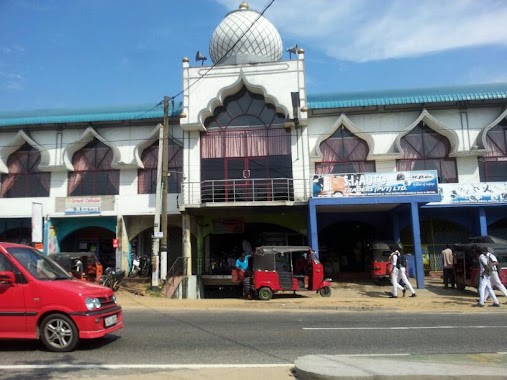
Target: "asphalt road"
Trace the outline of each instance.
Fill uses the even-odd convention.
[[[412,314],[377,312],[333,312],[207,311],[137,310],[124,310],[125,328],[116,334],[97,341],[85,341],[72,353],[58,354],[45,351],[41,345],[33,342],[0,341],[0,379],[75,377],[96,377],[136,372],[142,373],[167,366],[233,364],[270,364],[291,365],[297,357],[312,354],[352,355],[397,354],[403,353],[418,354],[441,354],[507,352],[507,320],[501,315],[493,313],[467,314]]]

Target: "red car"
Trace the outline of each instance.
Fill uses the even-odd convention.
[[[117,303],[115,293],[107,287],[75,279],[58,264],[32,247],[18,244],[0,242],[0,339],[40,339],[49,350],[57,352],[66,352],[74,350],[81,339],[99,338],[123,328],[122,309]]]

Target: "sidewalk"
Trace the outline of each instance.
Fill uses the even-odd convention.
[[[400,293],[398,299],[391,299],[385,292],[391,290],[389,286],[380,286],[370,283],[333,283],[331,297],[323,297],[313,292],[292,294],[292,292],[276,293],[270,301],[234,299],[230,298],[222,299],[201,299],[197,300],[177,299],[170,299],[163,297],[142,296],[120,289],[117,293],[120,305],[126,309],[131,308],[166,308],[201,309],[205,310],[217,308],[223,309],[260,310],[281,310],[285,311],[296,310],[301,311],[305,310],[362,311],[380,311],[430,313],[441,312],[465,312],[469,313],[486,312],[506,313],[507,309],[506,299],[497,292],[502,307],[498,308],[487,307],[483,308],[472,307],[477,301],[476,289],[468,288],[464,291],[453,289],[445,289],[440,278],[427,277],[425,283],[425,289],[415,289],[418,297],[409,297],[409,291],[404,298]]]
[[[424,379],[507,379],[507,355],[500,354],[476,355],[412,355],[390,356],[363,356],[320,355],[317,353],[297,358],[293,367],[262,367],[183,369],[152,373],[146,378],[151,380],[174,379],[182,380],[201,379],[213,380],[234,379],[240,375],[243,380],[265,379],[293,379],[302,380],[325,379],[407,379],[411,378]],[[224,309],[278,311],[342,311],[378,311],[408,313],[507,313],[506,299],[498,292],[501,308],[486,307],[482,308],[471,307],[477,302],[477,291],[469,287],[464,291],[444,288],[439,277],[427,277],[425,281],[426,289],[415,289],[417,296],[413,298],[408,296],[391,299],[385,292],[390,290],[390,286],[379,286],[368,283],[333,283],[332,295],[324,298],[315,293],[301,293],[294,295],[290,292],[277,294],[269,301],[234,299],[177,300],[158,297],[135,295],[124,290],[118,292],[119,303],[125,310],[142,308],[157,309],[164,308],[205,310]],[[122,380],[135,378],[131,376],[121,376]]]

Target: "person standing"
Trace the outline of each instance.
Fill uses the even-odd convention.
[[[406,289],[400,285],[398,281],[399,281],[399,273],[400,271],[398,262],[399,258],[399,251],[395,248],[391,248],[395,250],[389,255],[391,282],[392,284],[392,290],[389,298],[397,298],[398,289],[403,291]]]
[[[453,289],[455,286],[454,263],[453,253],[449,244],[447,244],[445,249],[442,252],[443,271],[443,275],[444,287],[448,288],[449,284]]]
[[[486,255],[487,258],[491,264],[490,269],[491,267],[490,280],[492,288],[495,287],[500,291],[502,292],[505,297],[507,297],[507,290],[503,284],[502,283],[499,276],[501,270],[501,266],[497,259],[495,255],[488,251]]]
[[[488,293],[489,297],[491,297],[493,301],[493,305],[492,306],[496,307],[500,306],[497,298],[491,286],[490,275],[488,263],[488,256],[487,258],[488,250],[486,247],[482,247],[480,251],[481,253],[479,257],[480,268],[479,290],[479,302],[473,306],[480,307],[484,307],[485,297],[486,290]]]
[[[416,293],[409,280],[407,276],[407,261],[405,255],[401,253],[398,254],[399,277],[404,285],[404,287],[402,291],[403,293],[403,298],[405,295],[407,287],[411,292],[411,296],[409,297],[416,297]]]
[[[312,184],[312,196],[317,198],[322,191],[323,189],[322,183],[318,175],[314,175],[313,177]]]

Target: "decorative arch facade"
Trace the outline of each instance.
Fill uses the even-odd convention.
[[[447,138],[428,126],[424,121],[420,121],[419,123],[400,139],[399,144],[403,158],[396,160],[396,170],[401,171],[426,170],[437,170],[440,183],[457,183],[458,179],[456,159],[449,156],[451,151],[451,144]]]
[[[494,127],[488,130],[485,137],[486,146],[489,148],[487,153],[478,159],[480,179],[483,182],[503,182],[507,181],[507,119],[504,118]]]
[[[106,195],[115,195],[119,194],[119,185],[120,171],[112,168],[113,154],[113,149],[95,137],[89,142],[73,154],[71,161],[74,171],[68,173],[68,196],[75,196]]]
[[[276,107],[265,100],[264,96],[253,92],[244,86],[238,92],[226,98],[221,106],[215,108],[213,115],[205,119],[204,124],[206,131],[201,133],[201,176],[203,197],[209,199],[210,195],[213,201],[246,201],[254,199],[259,200],[274,200],[275,197],[290,198],[292,174],[291,139],[290,129],[284,128],[286,115],[278,111]]]
[[[357,173],[366,172],[375,172],[375,161],[366,160],[369,154],[369,147],[366,141],[354,135],[342,124],[326,139],[319,144],[318,149],[322,157],[321,162],[315,163],[315,174],[322,174]]]
[[[41,162],[41,153],[26,141],[21,147],[9,155],[7,162],[7,167],[8,173],[1,175],[0,198],[49,197],[50,189],[50,183],[51,173],[47,172],[43,172],[38,169]]]

